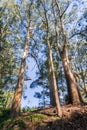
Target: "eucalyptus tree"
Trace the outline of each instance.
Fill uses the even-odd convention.
[[[83,13],[82,17],[81,18],[80,25],[79,25],[82,31],[80,41],[81,45],[82,46],[77,48],[78,52],[78,55],[80,55],[80,58],[78,59],[80,63],[79,66],[80,64],[79,69],[80,73],[78,74],[80,74],[80,78],[78,79],[82,79],[82,83],[84,83],[82,85],[86,96],[87,98],[87,57],[86,59],[87,55],[87,46],[86,48],[87,40],[87,11],[86,9]],[[78,42],[79,44],[79,41]]]
[[[48,30],[45,30],[52,36],[49,36],[49,40],[51,37],[51,44],[53,47],[53,42],[54,42],[58,43],[56,45],[58,46],[59,52],[63,65],[65,76],[67,84],[69,97],[69,102],[73,104],[81,104],[82,101],[78,88],[77,80],[75,74],[72,70],[72,61],[70,64],[70,56],[71,51],[69,46],[72,46],[72,37],[74,37],[74,36],[82,33],[82,31],[77,29],[79,28],[76,26],[77,22],[80,17],[79,15],[78,18],[77,17],[75,22],[75,16],[72,14],[77,13],[78,16],[79,10],[75,8],[78,7],[79,2],[73,1],[75,2],[69,1],[63,1],[63,2],[55,0],[56,1],[51,1],[47,2],[45,1],[47,6],[45,10],[46,11],[40,10],[40,12],[45,12],[45,16],[43,16],[42,21],[43,24],[42,25],[44,29],[48,26],[50,29],[50,34]],[[52,94],[52,100],[54,96]],[[74,27],[72,30],[71,28],[74,26]],[[77,42],[76,40],[75,44],[75,46]],[[38,1],[41,2],[45,2],[43,1]],[[82,5],[80,1],[81,7]],[[47,18],[45,17],[47,14]],[[41,13],[40,16],[42,15]],[[47,22],[45,21],[48,20]],[[52,7],[51,5],[52,3]],[[69,5],[70,3],[70,7]],[[54,38],[54,41],[53,40]],[[56,38],[56,41],[55,40]]]
[[[71,67],[71,65],[69,57],[69,49],[68,45],[71,44],[69,40],[70,40],[68,36],[72,33],[68,34],[68,30],[66,33],[66,28],[68,28],[68,26],[72,26],[74,26],[69,23],[73,22],[74,19],[71,19],[74,17],[70,17],[74,15],[72,15],[67,18],[66,19],[66,14],[67,10],[69,11],[69,15],[71,14],[70,9],[72,7],[74,7],[74,5],[70,7],[68,1],[66,2],[67,1],[62,2],[57,0],[53,1],[52,0],[52,5],[55,24],[56,41],[59,51],[60,56],[63,64],[65,76],[67,84],[70,103],[75,104],[81,104],[82,99],[81,98],[79,93],[77,81]],[[65,26],[65,22],[66,24],[67,26]],[[73,31],[75,29],[74,27]],[[62,8],[64,7],[65,9]]]
[[[22,35],[24,44],[23,49],[23,55],[22,55],[20,67],[18,79],[17,86],[16,86],[13,100],[11,110],[11,115],[14,116],[18,115],[20,111],[21,99],[23,90],[24,82],[25,78],[24,80],[24,75],[26,64],[26,59],[28,55],[29,48],[31,35],[32,34],[31,27],[33,28],[32,25],[32,18],[33,20],[32,15],[34,7],[33,1],[19,1],[22,3],[19,3],[19,8],[17,10],[19,13],[17,17],[19,17],[20,21],[20,26],[23,27],[21,26],[25,27],[23,29],[25,32],[25,34],[23,32]],[[24,38],[23,35],[23,33],[24,34]]]
[[[75,63],[71,65],[73,65],[73,70],[76,72],[77,76],[77,80],[79,85],[80,93],[82,94],[82,98],[84,99],[87,100],[87,98],[85,98],[87,95],[87,70],[86,63],[87,65],[86,52],[86,41],[84,39],[82,40],[82,37],[81,39],[82,41],[81,42],[80,40],[77,44],[79,44],[79,43],[80,42],[81,44],[81,45],[76,47],[77,52],[76,57],[73,57],[75,61]],[[84,100],[82,101],[85,102]]]
[[[42,2],[41,0],[36,2],[38,2],[37,6],[38,4],[38,12],[40,17],[39,21],[43,23],[41,23],[42,28],[40,28],[44,31],[45,35],[45,41],[44,41],[47,45],[48,57],[49,59],[48,66],[49,64],[48,68],[48,72],[49,78],[48,76],[49,82],[50,97],[51,105],[53,105],[53,107],[56,103],[57,113],[61,118],[62,114],[60,103],[58,93],[57,84],[54,68],[53,57],[52,52],[53,54],[52,50],[53,44],[52,46],[51,35],[51,31],[49,25],[49,21],[48,17],[49,7],[51,7],[47,5],[50,5],[50,0],[49,2],[44,0]]]
[[[11,26],[14,24],[15,20],[15,16],[10,11],[8,7],[8,4],[6,3],[4,3],[0,5],[0,89],[4,95],[6,94],[5,93],[8,89],[11,90],[12,90],[14,86],[16,81],[17,71],[15,73],[15,71],[17,67],[17,65],[15,61],[16,61],[16,58],[14,54],[15,53],[11,38],[9,38],[13,36],[12,35]],[[6,100],[7,100],[6,97],[3,99]]]
[[[74,48],[72,52],[71,50],[72,54],[71,58],[72,66],[73,69],[75,73],[76,71],[79,87],[80,91],[81,89],[82,97],[86,97],[87,93],[87,66],[86,68],[87,64],[86,66],[87,62],[86,54],[87,55],[86,41],[87,43],[86,39],[87,35],[86,34],[86,30],[87,22],[86,11],[85,9],[80,17],[79,21],[76,23],[78,23],[77,26],[77,32],[78,36],[75,36],[76,39],[77,37],[77,41],[76,46],[71,46]],[[72,43],[76,42],[75,41],[74,42],[72,38]],[[78,33],[79,32],[78,30],[80,30],[80,33]],[[87,100],[86,98],[83,99]],[[75,34],[74,32],[73,36]]]

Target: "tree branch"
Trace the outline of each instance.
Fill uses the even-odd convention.
[[[25,78],[24,81],[33,80],[30,78]]]
[[[64,17],[63,16],[67,10],[70,4],[69,5],[69,0],[68,3],[66,7],[62,13],[60,17]]]
[[[33,58],[34,58],[35,61],[39,70],[40,73],[40,69],[36,56],[34,54],[30,53],[28,53],[28,57],[29,55]]]
[[[72,38],[77,35],[86,36],[86,35],[81,32],[84,32],[85,30],[82,31],[77,33],[72,34],[68,39],[70,40]]]

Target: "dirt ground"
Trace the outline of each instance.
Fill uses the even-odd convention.
[[[33,111],[34,112],[28,112],[22,113],[19,117],[14,119],[10,121],[5,125],[3,127],[1,130],[87,130],[87,106],[80,106],[64,105],[66,106],[62,106],[63,117],[61,118],[57,117],[56,110],[57,109],[53,107],[49,107]]]
[[[50,116],[47,121],[46,119],[46,123],[45,125],[47,126],[41,127],[37,126],[39,127],[35,130],[87,130],[87,106],[77,106],[67,105],[62,107],[63,115],[62,119],[61,119],[57,117],[53,120],[50,120]],[[47,113],[51,113],[50,114],[52,113],[50,112],[55,113],[55,108],[50,108]],[[46,109],[45,111],[47,111]]]

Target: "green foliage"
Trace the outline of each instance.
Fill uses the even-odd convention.
[[[36,110],[38,109],[33,107],[31,108],[23,108],[22,107],[21,112],[31,112],[35,110]]]
[[[10,114],[10,110],[0,110],[0,129],[4,127],[3,126],[10,122],[11,122]]]
[[[6,99],[4,95],[4,94],[0,88],[0,110],[5,109],[5,103]]]
[[[53,6],[56,17],[56,21],[55,21],[52,8],[52,0],[43,2],[45,1],[41,0],[31,1],[22,1],[21,7],[20,4],[15,2],[16,1],[5,1],[1,2],[0,3],[0,107],[3,108],[9,108],[11,105],[12,100],[13,96],[13,91],[16,85],[19,73],[20,64],[26,37],[28,21],[30,18],[31,34],[31,39],[29,45],[29,52],[34,56],[38,67],[37,74],[38,77],[37,80],[42,82],[40,82],[34,85],[36,86],[40,86],[43,88],[48,88],[49,86],[49,57],[47,44],[46,37],[46,22],[45,15],[44,11],[46,11],[46,14],[48,22],[48,26],[49,30],[48,35],[49,41],[51,42],[53,54],[54,65],[55,69],[55,73],[59,88],[59,92],[65,93],[66,91],[66,84],[65,80],[63,67],[61,61],[61,59],[59,55],[57,46],[56,42],[55,23],[56,22],[59,29],[60,36],[59,37],[61,44],[62,48],[63,46],[63,40],[61,34],[58,11],[57,12],[57,8],[54,3]],[[73,5],[73,1],[70,1],[70,6],[74,8],[69,8],[64,14],[62,18],[65,23],[65,30],[66,36],[68,40],[69,58],[71,63],[71,67],[73,71],[77,73],[79,78],[79,86],[83,87],[85,82],[86,86],[87,75],[86,73],[87,71],[86,65],[87,67],[86,44],[86,35],[87,31],[86,24],[84,24],[84,18],[85,20],[86,22],[86,12],[84,12],[84,17],[83,19],[79,20],[80,19],[80,15],[78,15],[79,11],[79,9],[77,6]],[[67,5],[67,1],[59,1],[61,12],[63,12]],[[80,34],[82,35],[78,36],[75,36],[74,33],[78,33],[78,32],[82,31],[83,27],[86,30]],[[82,91],[82,95],[85,96],[85,90],[84,88],[80,91]],[[23,112],[29,111],[33,111],[29,108],[28,110],[24,109]],[[44,94],[45,93],[41,93],[41,98]],[[84,8],[83,12],[86,9]],[[68,38],[72,37],[71,39]],[[47,91],[47,89],[44,90]],[[38,78],[40,77],[41,79]]]
[[[8,109],[6,110],[1,110],[0,113],[0,129],[3,129],[4,127],[9,130],[13,130],[14,126],[17,125],[18,126],[18,130],[20,130],[24,128],[25,128],[25,124],[24,121],[20,120],[17,119],[19,118],[14,118],[14,119],[10,117],[10,110]],[[10,125],[11,126],[8,125],[9,123]],[[9,126],[9,127],[8,128],[8,126]]]
[[[28,115],[19,117],[13,118],[10,117],[10,110],[2,110],[4,111],[0,111],[0,129],[3,130],[1,129],[5,128],[9,130],[13,130],[15,127],[16,126],[18,130],[26,129],[25,128],[25,123],[26,121],[31,122],[33,121],[36,122],[40,121],[47,117],[46,115],[42,114],[35,113],[35,114]]]
[[[5,6],[1,7],[0,8],[1,8],[0,13],[0,93],[2,93],[1,96],[2,94],[2,99],[0,101],[0,105],[2,104],[4,110],[6,106],[7,108],[8,106],[8,93],[5,92],[9,89],[10,92],[11,92],[16,82],[17,78],[18,71],[14,71],[17,69],[17,64],[14,62],[17,61],[17,60],[14,54],[15,52],[15,50],[13,46],[13,40],[12,42],[11,38],[13,34],[12,30],[11,29],[12,25],[13,27],[14,21],[14,17],[16,17],[12,14],[14,13],[11,13],[9,8]],[[9,93],[9,99],[12,99],[11,93],[10,95]],[[10,101],[9,106],[11,103]],[[7,14],[8,12],[8,16]]]
[[[25,117],[27,119],[31,121],[36,121],[36,122],[41,120],[47,117],[45,116],[47,115],[41,114],[32,114],[32,115]]]

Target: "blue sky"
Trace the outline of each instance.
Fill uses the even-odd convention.
[[[39,100],[37,98],[33,97],[35,93],[36,92],[40,92],[41,90],[41,88],[39,87],[34,88],[36,89],[32,89],[31,90],[30,85],[37,77],[36,78],[36,73],[35,73],[37,69],[37,66],[34,64],[36,64],[34,60],[31,58],[29,58],[28,63],[28,70],[27,75],[32,79],[28,81],[25,81],[25,83],[27,87],[28,88],[24,89],[24,91],[23,95],[27,96],[27,97],[25,100],[22,96],[21,106],[22,108],[25,107],[37,107],[39,102]]]
[[[28,68],[29,67],[27,74],[28,74],[28,76],[33,80],[30,80],[26,82],[25,82],[27,86],[27,89],[24,89],[24,95],[28,97],[26,99],[22,98],[21,104],[22,108],[25,107],[29,107],[27,106],[32,107],[37,107],[39,103],[39,100],[33,97],[36,90],[36,92],[37,92],[41,91],[41,87],[40,89],[39,87],[34,89],[30,89],[30,84],[37,78],[35,73],[37,69],[37,66],[35,66],[35,61],[31,58],[29,58]],[[85,7],[84,6],[84,2],[86,5],[87,0],[81,0],[83,1],[77,0],[79,1],[74,0],[73,2],[75,2],[73,3],[77,5],[76,9],[79,5],[78,12],[80,11],[81,14],[82,9],[83,11]],[[71,4],[71,11],[73,9]],[[80,6],[79,4],[80,2]]]
[[[40,89],[39,87],[34,89],[30,89],[30,84],[37,78],[35,73],[37,69],[37,66],[36,68],[35,63],[33,59],[31,58],[29,58],[28,68],[29,67],[27,74],[28,74],[28,76],[33,80],[27,81],[25,82],[27,86],[27,89],[24,89],[24,95],[28,97],[26,99],[22,98],[21,105],[23,107],[28,107],[26,106],[33,107],[37,107],[39,102],[39,100],[33,97],[35,92],[35,91],[39,91],[37,92],[41,91],[41,87]],[[78,0],[74,0],[74,1],[79,7],[78,9],[80,12],[81,13],[82,9],[83,11],[85,7],[86,9],[87,4],[86,6],[87,0],[80,0],[82,1]],[[5,2],[7,1],[5,0],[1,0],[1,5]],[[83,7],[80,3],[80,6],[79,5],[80,1],[83,5]]]

